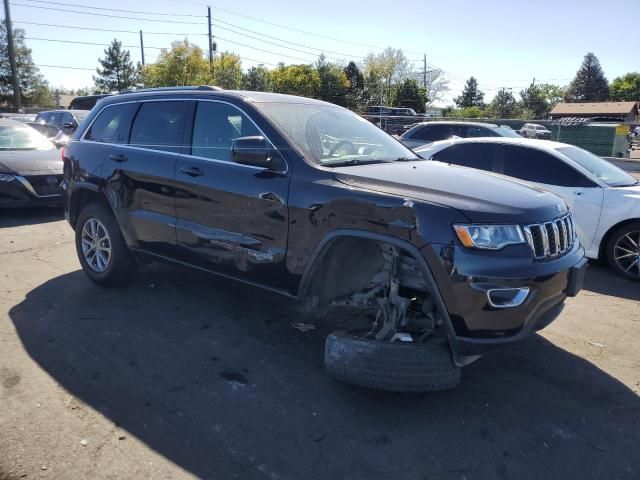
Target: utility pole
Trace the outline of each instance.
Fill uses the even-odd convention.
[[[10,11],[9,0],[4,0],[5,16],[6,28],[7,32],[8,50],[12,78],[14,98],[14,105],[18,113],[21,109],[21,98],[19,85],[17,65],[16,65],[14,41]]]
[[[427,82],[427,69],[426,58],[426,54],[424,54],[423,57],[423,86],[426,90]]]
[[[212,34],[211,13],[211,7],[207,5],[208,15],[208,33],[209,55],[209,59],[210,67],[214,66],[213,65],[213,43]]]
[[[144,67],[145,63],[144,47],[143,38],[143,34],[142,30],[139,31],[140,36],[140,40],[141,56],[142,64]]]

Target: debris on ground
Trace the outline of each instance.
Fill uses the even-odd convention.
[[[597,342],[595,342],[589,341],[588,344],[599,348],[603,348],[604,346],[604,344]]]

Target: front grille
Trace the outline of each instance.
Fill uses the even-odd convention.
[[[525,236],[528,243],[533,252],[536,259],[543,260],[561,256],[570,250],[573,246],[576,239],[573,221],[570,214],[564,216],[549,222],[528,225],[524,227]]]
[[[31,185],[38,196],[42,196],[57,195],[61,193],[60,184],[62,180],[62,175],[34,175],[32,176],[27,176],[26,179]]]

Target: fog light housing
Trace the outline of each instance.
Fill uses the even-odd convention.
[[[523,287],[519,288],[501,288],[491,289],[487,291],[487,297],[490,305],[495,308],[511,308],[519,306],[526,300],[530,291],[528,287]]]

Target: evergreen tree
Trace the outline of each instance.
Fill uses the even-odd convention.
[[[249,69],[243,77],[243,88],[250,91],[270,91],[270,73],[268,69],[261,65],[258,66],[254,66]]]
[[[410,107],[418,113],[424,113],[428,100],[425,89],[419,86],[417,81],[414,79],[407,79],[400,83],[396,88],[394,105],[400,107]]]
[[[358,109],[363,106],[364,88],[364,79],[360,70],[354,62],[350,61],[348,65],[343,69],[349,84],[347,88],[346,101],[347,106],[351,109],[354,110]]]
[[[516,111],[516,101],[514,96],[510,90],[501,89],[492,100],[488,108],[487,114],[493,117],[500,118],[512,118]]]
[[[462,95],[453,100],[459,108],[465,108],[477,106],[482,108],[484,105],[484,93],[479,90],[477,80],[472,76],[467,81],[463,90]]]
[[[102,91],[108,93],[125,91],[137,86],[139,77],[139,68],[135,66],[131,60],[130,51],[122,49],[122,43],[115,38],[109,47],[104,51],[105,55],[104,59],[98,60],[102,67],[95,69],[98,75],[93,77],[97,88]]]
[[[589,52],[585,56],[581,66],[575,77],[569,85],[565,99],[568,102],[589,102],[606,101],[609,97],[609,85],[601,67],[599,60],[593,53]]]

